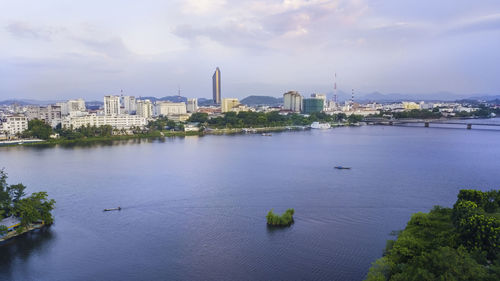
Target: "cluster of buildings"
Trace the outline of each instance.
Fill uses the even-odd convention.
[[[228,112],[255,111],[265,112],[272,111],[278,111],[282,114],[296,113],[307,114],[322,112],[329,114],[335,114],[342,113],[348,115],[354,114],[365,116],[378,114],[382,111],[389,112],[398,112],[419,109],[433,110],[437,108],[445,116],[454,116],[455,113],[464,111],[471,112],[479,109],[471,106],[457,103],[442,103],[408,102],[381,104],[375,103],[367,103],[361,104],[354,101],[354,93],[351,99],[339,104],[336,99],[328,100],[326,94],[316,93],[312,94],[308,97],[303,97],[298,91],[290,91],[283,94],[283,105],[279,107],[273,106],[262,106],[250,107],[241,103],[237,98],[221,98],[221,70],[217,67],[212,77],[213,89],[212,103],[205,106],[199,106],[197,98],[190,98],[185,102],[175,102],[158,100],[154,101],[133,96],[113,95],[104,96],[102,106],[87,108],[86,102],[82,99],[74,99],[45,106],[31,105],[26,106],[14,105],[0,107],[0,139],[13,138],[28,129],[28,121],[35,119],[42,120],[53,127],[61,126],[63,128],[77,128],[88,125],[93,126],[111,125],[116,130],[126,131],[137,127],[142,128],[151,120],[160,116],[164,116],[173,121],[182,122],[186,121],[193,112],[209,113],[209,118],[216,117]]]

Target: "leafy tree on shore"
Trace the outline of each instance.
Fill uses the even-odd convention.
[[[33,120],[28,121],[28,130],[22,133],[23,138],[24,137],[32,137],[41,139],[46,140],[50,138],[50,136],[53,132],[52,127],[48,124],[46,123],[42,120],[37,119],[33,119]]]
[[[486,192],[474,190],[460,190],[457,201],[452,209],[437,206],[428,213],[420,213],[414,214],[403,231],[399,233],[397,240],[387,244],[383,257],[375,262],[370,269],[366,280],[498,280],[500,275],[500,199],[497,190]]]
[[[30,224],[41,221],[49,225],[53,223],[53,217],[51,213],[55,205],[55,201],[52,199],[48,199],[48,196],[46,192],[36,192],[25,198],[25,192],[26,187],[23,184],[7,185],[7,175],[3,169],[0,169],[0,219],[4,216],[9,216],[13,215],[18,217],[21,219],[21,223],[23,227],[29,226]],[[1,232],[6,229],[0,226],[0,232]]]

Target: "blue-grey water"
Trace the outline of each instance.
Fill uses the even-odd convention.
[[[429,210],[434,205],[452,206],[460,188],[494,189],[500,187],[500,131],[399,127],[363,126],[351,128],[275,133],[270,137],[249,135],[189,137],[150,141],[139,140],[87,146],[27,147],[0,147],[0,167],[5,167],[11,183],[24,182],[30,192],[45,190],[57,201],[54,225],[46,230],[23,235],[0,246],[0,280],[363,280],[372,261],[380,257],[391,231],[402,229],[412,213]],[[272,208],[279,213],[290,207],[295,209],[295,223],[288,229],[271,229],[266,226],[265,215]],[[122,211],[103,212],[104,208],[122,206]],[[352,166],[352,170],[335,170],[334,165]]]

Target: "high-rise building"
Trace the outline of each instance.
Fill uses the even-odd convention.
[[[325,111],[328,106],[327,102],[327,98],[325,94],[313,93],[315,94],[311,94],[311,98],[319,99],[323,100],[323,103],[324,109]]]
[[[196,112],[198,108],[197,98],[188,98],[187,103],[187,111],[191,113]]]
[[[120,113],[120,97],[118,96],[104,96],[104,114],[107,115],[119,115]]]
[[[306,114],[314,113],[323,111],[324,105],[324,100],[319,98],[305,98],[307,99],[303,99],[303,113]]]
[[[224,98],[223,100],[222,98],[221,111],[222,112],[228,112],[232,111],[233,107],[237,106],[240,104],[238,99],[236,98]]]
[[[300,112],[302,109],[302,96],[296,91],[289,91],[283,95],[284,99],[284,110],[289,110],[295,112]]]
[[[146,99],[147,100],[137,100],[137,107],[136,114],[139,116],[147,118],[151,118],[153,115],[153,105],[151,101]]]
[[[220,104],[221,102],[221,74],[219,68],[217,67],[214,73],[212,78],[213,82],[213,100],[215,104]]]
[[[122,101],[124,109],[124,113],[129,114],[136,112],[137,108],[136,102],[136,98],[133,96],[123,96],[122,99]]]

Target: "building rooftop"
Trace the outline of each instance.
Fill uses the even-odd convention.
[[[12,216],[7,218],[6,218],[0,221],[0,225],[4,225],[8,228],[10,228],[17,225],[21,223],[21,221],[17,218]]]

